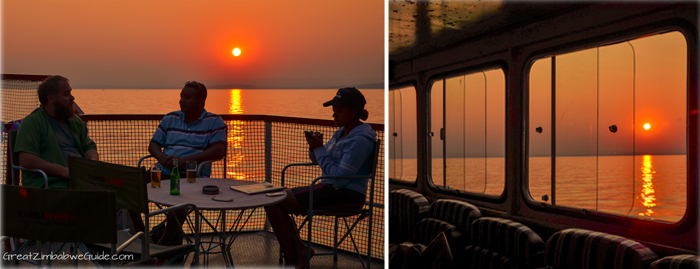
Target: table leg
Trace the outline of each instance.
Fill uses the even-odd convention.
[[[222,218],[222,230],[223,236],[220,237],[220,246],[223,257],[226,265],[229,266],[233,267],[234,265],[232,256],[230,252],[230,246],[226,244],[226,241],[229,236],[227,233],[226,228],[226,213],[224,209],[221,214]]]
[[[208,255],[217,253],[210,252],[218,246],[212,246],[212,244],[217,243],[221,251],[222,257],[227,268],[234,266],[233,258],[231,253],[232,245],[242,230],[257,209],[253,208],[246,218],[245,216],[246,210],[240,210],[240,213],[236,217],[231,225],[231,229],[227,229],[226,210],[221,210],[215,224],[213,224],[201,214],[202,220],[213,230],[214,234],[213,236],[219,236],[218,240],[211,241],[207,248],[202,247],[202,253],[204,256],[204,265],[208,267]],[[215,229],[220,223],[221,225],[220,230]]]

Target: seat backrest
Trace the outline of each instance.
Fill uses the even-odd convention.
[[[139,168],[113,164],[82,158],[69,157],[68,164],[69,164],[70,184],[71,189],[80,190],[105,190],[114,191],[116,196],[116,206],[121,209],[126,209],[148,214],[148,211],[147,176],[147,171],[144,167]]]
[[[469,203],[462,201],[450,199],[438,199],[431,203],[428,216],[419,221],[414,233],[413,240],[417,243],[428,245],[440,232],[444,232],[449,244],[451,250],[459,265],[462,254],[464,249],[469,243],[470,222],[482,216],[480,210],[475,206]]]
[[[381,148],[382,142],[381,144],[381,139],[377,139],[375,142],[375,145],[372,157],[373,157],[373,160],[371,168],[371,174],[373,177],[374,178],[376,176],[378,163],[379,163],[379,155]]]
[[[17,130],[13,130],[8,132],[8,152],[10,152],[10,158],[11,164],[16,165],[17,165],[19,154],[14,152],[14,144],[16,140],[17,134]]]
[[[17,131],[16,130],[12,130],[8,132],[8,155],[10,159],[10,164],[13,165],[18,165],[19,155],[19,154],[14,152],[14,146],[16,139],[17,135]],[[15,173],[8,170],[7,173],[8,171],[6,178],[6,184],[11,184],[16,185],[20,184],[14,179],[19,178],[19,174],[14,174]],[[9,169],[15,169],[11,167],[13,166],[9,166]],[[10,178],[13,174],[15,178]]]
[[[463,201],[448,199],[438,199],[431,204],[429,212],[429,217],[432,218],[445,221],[456,226],[463,231],[469,232],[471,223],[476,219],[481,217],[481,212],[477,207],[469,203]]]
[[[418,222],[413,230],[415,231],[411,236],[411,241],[419,244],[428,245],[443,231],[452,251],[453,252],[460,247],[455,245],[456,241],[462,240],[464,236],[462,231],[456,226],[445,221],[427,217],[422,219]]]
[[[695,269],[700,268],[700,256],[692,255],[677,255],[673,256],[669,256],[665,257],[653,262],[651,265],[653,269]]]
[[[8,185],[0,185],[0,190],[2,197],[2,235],[33,240],[60,242],[107,243],[115,244],[117,240],[116,232],[115,193],[106,191],[85,191],[30,188]]]
[[[407,189],[392,190],[389,195],[389,234],[389,242],[402,243],[410,239],[411,235],[413,235],[416,224],[422,219],[428,216],[430,205],[429,201],[420,193]]]
[[[381,145],[381,139],[376,139],[374,149],[372,157],[373,158],[370,173],[371,173],[370,184],[368,187],[370,205],[373,205],[374,201],[374,195],[376,176],[377,172],[377,168],[379,161],[379,156]]]
[[[466,264],[465,268],[541,268],[544,263],[544,241],[531,229],[520,223],[505,219],[492,217],[481,217],[472,222],[471,227],[471,245],[466,247],[464,258]]]
[[[650,264],[657,259],[657,255],[644,245],[635,241],[622,237],[605,233],[573,228],[560,231],[551,236],[546,242],[545,251],[545,258],[546,268],[580,268],[584,269],[605,268],[621,269],[626,268],[650,268]]]

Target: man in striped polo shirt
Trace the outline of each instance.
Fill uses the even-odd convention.
[[[163,166],[163,174],[169,175],[173,164],[173,159],[178,159],[178,168],[184,176],[185,169],[183,169],[187,160],[195,160],[199,163],[209,160],[216,160],[224,157],[226,150],[226,125],[220,116],[207,112],[204,108],[207,92],[205,85],[194,81],[187,81],[181,92],[179,103],[181,110],[172,112],[165,115],[155,132],[149,146],[149,151]],[[203,173],[207,176],[211,174],[211,167],[207,167]]]
[[[165,115],[155,132],[149,144],[149,153],[153,155],[163,167],[162,180],[169,180],[169,175],[173,166],[173,159],[178,159],[178,169],[181,173],[181,177],[185,179],[184,168],[187,160],[195,160],[199,163],[209,160],[215,160],[223,158],[226,153],[227,139],[226,135],[227,127],[221,117],[215,114],[207,112],[204,108],[207,95],[206,86],[196,81],[187,81],[181,92],[179,104],[181,110],[172,112]],[[165,232],[158,243],[165,245],[182,244],[181,234],[177,232],[179,227],[172,228],[176,224],[173,214],[168,214]],[[175,213],[176,217],[183,222],[186,212],[182,210]],[[209,176],[211,172],[211,166],[201,168],[204,176]]]

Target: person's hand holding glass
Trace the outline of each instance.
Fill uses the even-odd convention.
[[[313,150],[319,147],[323,147],[323,134],[319,132],[305,131],[304,130],[306,140],[309,145],[310,149]]]

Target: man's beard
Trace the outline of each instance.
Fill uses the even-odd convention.
[[[57,118],[63,120],[67,120],[69,119],[75,115],[75,110],[73,107],[72,102],[65,106],[57,104],[54,111],[56,115]]]

